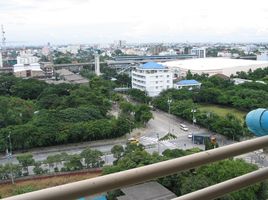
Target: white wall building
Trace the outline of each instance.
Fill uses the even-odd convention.
[[[39,59],[39,58],[30,54],[26,55],[26,54],[22,56],[18,56],[17,59],[17,64],[29,64],[38,63]]]
[[[17,77],[40,77],[44,76],[44,72],[43,71],[40,67],[40,64],[38,63],[34,63],[30,64],[15,64],[13,67],[13,74]]]
[[[191,54],[196,55],[198,59],[199,58],[206,58],[206,48],[202,47],[204,48],[194,48],[191,50]]]
[[[185,60],[169,61],[164,63],[164,65],[168,67],[171,71],[179,77],[185,77],[187,73],[189,70],[194,74],[200,74],[204,73],[209,75],[210,76],[217,74],[221,74],[225,75],[229,77],[233,74],[235,75],[237,71],[238,72],[242,71],[246,72],[250,69],[254,71],[258,68],[263,68],[268,67],[268,61],[263,61],[247,60],[239,59],[219,58],[205,58],[201,59],[191,59]]]
[[[162,91],[173,87],[173,76],[172,72],[170,72],[168,68],[161,64],[151,62],[140,65],[136,69],[132,70],[132,88],[135,88],[147,92],[149,96],[154,97],[152,96],[157,96]]]
[[[268,61],[268,52],[264,52],[259,55],[257,55],[257,60],[260,61]]]

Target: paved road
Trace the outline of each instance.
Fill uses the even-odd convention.
[[[169,130],[169,123],[171,132],[177,136],[178,140],[171,142],[175,144],[173,145],[166,142],[165,145],[163,143],[160,143],[161,152],[167,148],[181,147],[185,147],[184,144],[190,148],[191,142],[192,141],[187,138],[188,132],[199,131],[206,131],[205,129],[201,129],[171,115],[169,115],[161,111],[153,111],[154,119],[150,120],[146,127],[146,128],[137,129],[133,130],[132,134],[127,136],[126,138],[109,140],[105,140],[92,142],[87,142],[75,144],[64,145],[42,148],[38,149],[34,149],[28,152],[33,154],[35,160],[39,161],[45,159],[49,155],[53,155],[58,153],[65,152],[69,154],[75,154],[79,153],[85,149],[86,147],[90,147],[94,149],[97,149],[107,154],[115,144],[126,144],[128,138],[134,135],[140,137],[141,143],[146,143],[146,140],[157,140],[157,135],[158,133],[160,138],[164,136]],[[179,124],[182,122],[189,127],[189,131],[185,132],[179,128]],[[8,162],[6,158],[3,154],[0,160],[1,165]],[[12,163],[17,163],[16,156],[19,153],[14,153]],[[111,163],[109,158],[107,163]],[[158,151],[156,148],[153,150]],[[110,157],[109,155],[105,157]]]
[[[139,139],[141,143],[147,146],[147,151],[151,153],[155,151],[161,153],[166,149],[173,149],[177,148],[186,149],[197,147],[204,149],[204,145],[200,145],[192,144],[191,139],[188,139],[188,133],[210,133],[205,129],[191,124],[181,119],[174,116],[158,110],[153,112],[154,119],[150,120],[145,128],[136,129],[129,135],[125,138],[82,143],[65,145],[50,147],[39,149],[29,151],[33,154],[35,160],[39,161],[41,160],[45,160],[47,156],[63,152],[70,154],[77,154],[84,150],[86,147],[90,147],[94,149],[98,149],[106,154],[103,158],[107,164],[112,164],[113,160],[113,157],[110,153],[111,148],[116,144],[126,145],[127,139],[134,136]],[[173,134],[177,136],[177,139],[169,141],[160,141],[158,147],[158,137],[160,138],[167,134],[169,130]],[[232,143],[232,141],[228,141],[223,137],[217,134],[217,138],[220,146],[225,145]],[[179,124],[181,123],[185,124],[189,129],[188,131],[184,131],[180,129]],[[0,157],[0,163],[4,164],[8,162],[5,156]],[[18,154],[15,154],[12,162],[17,164],[16,155]]]

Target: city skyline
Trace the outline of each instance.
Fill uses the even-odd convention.
[[[268,26],[266,22],[268,18],[268,3],[264,0],[258,0],[253,3],[250,1],[243,1],[239,0],[235,1],[227,0],[223,2],[218,2],[210,0],[199,1],[191,0],[184,2],[173,0],[169,0],[165,1],[161,0],[133,1],[116,0],[112,1],[102,0],[61,0],[55,1],[49,0],[45,1],[35,0],[16,0],[4,1],[0,0],[0,23],[5,26],[7,41],[21,42],[27,44],[41,45],[50,42],[54,44],[83,43],[108,43],[117,40],[125,40],[132,43],[155,42],[236,42],[268,42]]]

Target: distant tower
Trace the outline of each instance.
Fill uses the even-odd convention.
[[[6,56],[4,55],[6,52],[6,39],[5,34],[4,27],[5,26],[1,25],[2,40],[2,42],[0,52],[0,67],[3,67],[3,56]]]
[[[100,64],[99,55],[97,54],[95,54],[95,74],[98,76],[100,76]]]

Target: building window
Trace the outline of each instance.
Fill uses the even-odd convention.
[[[158,78],[158,76],[155,77]]]
[[[166,87],[169,88],[169,85]]]
[[[168,83],[171,81],[167,80],[167,84]]]
[[[169,75],[167,75],[167,78],[169,78]]]
[[[156,86],[156,89],[158,89],[158,86]]]
[[[158,84],[158,81],[156,81],[156,84]]]

